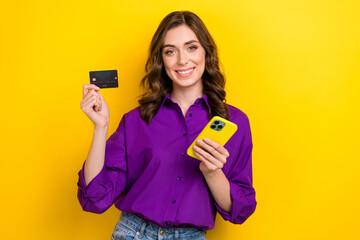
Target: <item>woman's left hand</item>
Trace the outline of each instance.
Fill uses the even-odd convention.
[[[201,170],[203,174],[210,174],[223,167],[226,162],[227,158],[228,156],[229,158],[229,154],[228,152],[224,147],[208,138],[204,138],[204,140],[197,140],[197,145],[194,145],[194,150],[195,154],[199,157],[201,161],[200,166],[200,170]]]

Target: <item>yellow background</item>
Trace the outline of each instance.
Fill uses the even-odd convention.
[[[76,198],[78,173],[88,152],[92,138],[93,125],[80,108],[82,85],[89,82],[89,71],[118,69],[120,88],[100,90],[110,107],[110,124],[108,137],[114,132],[123,114],[137,106],[137,98],[141,91],[138,86],[142,76],[150,40],[163,16],[174,10],[191,10],[198,14],[206,24],[217,43],[227,79],[227,102],[243,110],[249,117],[252,130],[254,146],[253,156],[254,186],[257,192],[258,207],[253,215],[242,225],[235,225],[224,221],[218,216],[215,229],[208,232],[208,239],[278,239],[355,239],[359,238],[360,212],[359,174],[360,166],[359,64],[360,60],[360,1],[316,0],[286,0],[180,1],[69,1],[6,1],[0,4],[0,13],[1,148],[1,164],[0,185],[1,198],[0,239],[109,239],[120,213],[114,206],[102,215],[83,212]]]

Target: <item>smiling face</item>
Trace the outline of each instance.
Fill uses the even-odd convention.
[[[205,51],[192,29],[184,24],[171,29],[167,32],[164,39],[164,43],[162,51],[162,56],[165,69],[168,76],[173,82],[173,89],[197,88],[202,89],[202,79],[201,79],[205,69]]]

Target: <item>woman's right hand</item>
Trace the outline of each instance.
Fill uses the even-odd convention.
[[[95,127],[108,127],[109,121],[109,109],[104,99],[99,92],[100,88],[93,84],[84,84],[83,87],[83,98],[80,104],[82,110],[90,119],[94,124]]]

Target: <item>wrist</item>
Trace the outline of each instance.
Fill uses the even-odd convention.
[[[205,178],[209,179],[214,178],[216,178],[221,172],[222,174],[222,169],[215,169],[217,170],[209,171],[202,172]]]
[[[108,129],[108,125],[95,125],[94,128],[94,132],[100,133],[104,133],[107,134]]]

